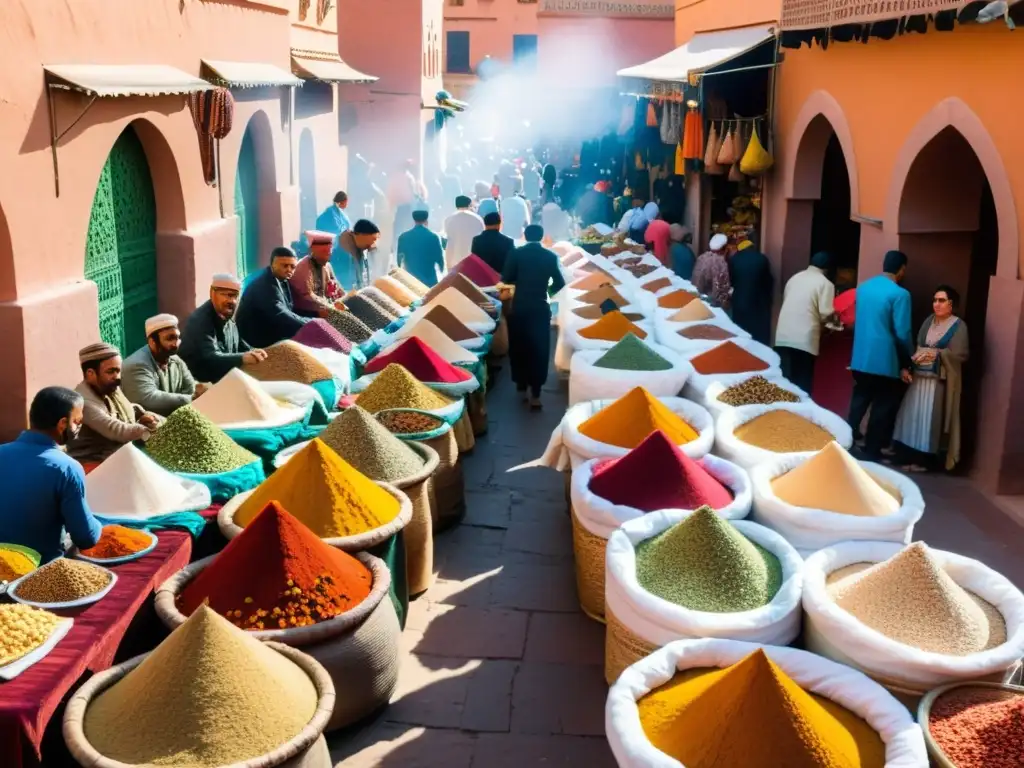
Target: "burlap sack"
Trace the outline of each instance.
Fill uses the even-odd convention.
[[[438,435],[430,438],[407,441],[411,443],[418,442],[433,449],[438,455],[440,461],[429,486],[430,500],[430,507],[434,533],[448,529],[459,522],[465,514],[465,487],[463,471],[454,431],[450,427]]]
[[[475,446],[475,436],[473,427],[468,410],[468,408],[464,408],[461,418],[453,424],[453,431],[460,455],[471,452]]]
[[[440,459],[436,451],[424,443],[409,442],[410,447],[424,457],[423,469],[417,474],[394,483],[396,487],[408,496],[412,507],[412,518],[404,530],[408,582],[410,596],[416,596],[427,590],[433,582],[433,523],[431,503],[431,481],[439,467]]]
[[[488,415],[486,398],[486,394],[483,388],[481,388],[467,396],[467,410],[473,434],[476,437],[482,436],[486,434],[488,430]]]
[[[508,355],[509,343],[507,316],[503,313],[495,330],[492,341],[490,351],[491,357],[498,358]]]

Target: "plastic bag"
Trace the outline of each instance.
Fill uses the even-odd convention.
[[[581,350],[574,355],[570,364],[569,397],[568,402],[570,406],[580,402],[601,399],[615,399],[624,395],[641,383],[654,396],[674,397],[679,395],[692,371],[690,364],[671,351],[654,343],[648,343],[649,348],[674,366],[668,370],[648,371],[619,370],[594,366],[595,362],[605,354],[605,350]]]
[[[766,363],[768,367],[759,371],[746,371],[738,373],[720,373],[702,374],[697,371],[689,378],[688,386],[699,398],[714,382],[729,386],[748,377],[752,373],[761,375],[767,378],[781,378],[781,362],[777,353],[769,347],[751,339],[738,337],[726,340],[746,350]],[[702,348],[696,345],[687,355],[692,364],[694,358],[708,351],[714,347]],[[726,342],[718,341],[715,346]],[[677,334],[677,338],[684,339]]]
[[[804,452],[779,453],[761,448],[742,441],[735,436],[735,430],[753,419],[772,411],[785,410],[807,419],[831,434],[838,444],[847,450],[852,446],[853,438],[851,429],[843,418],[813,403],[782,403],[742,406],[724,412],[716,418],[715,430],[716,440],[714,449],[716,454],[749,469],[761,463],[774,462],[782,458],[800,455]]]
[[[740,162],[740,169],[743,174],[756,176],[764,173],[772,167],[774,160],[771,154],[764,148],[758,135],[756,124],[746,150]]]

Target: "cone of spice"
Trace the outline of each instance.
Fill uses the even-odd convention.
[[[928,731],[947,759],[958,768],[1018,768],[1024,764],[1024,691],[964,685],[952,689],[942,694],[933,702],[928,718]]]
[[[192,407],[221,426],[253,422],[278,422],[288,419],[294,421],[302,417],[303,411],[297,408],[289,408],[280,404],[263,389],[258,382],[238,368],[232,370],[193,403]]]
[[[392,276],[384,276],[374,280],[373,285],[382,291],[394,301],[401,306],[407,308],[418,298],[416,294]]]
[[[36,563],[26,554],[18,550],[4,547],[0,544],[0,583],[12,581],[25,575],[36,568]]]
[[[25,656],[41,646],[48,640],[61,621],[57,615],[38,608],[17,604],[2,604],[0,608],[0,667],[7,665]]]
[[[709,768],[713,766],[742,766],[746,768],[777,768],[781,765],[805,768],[833,767],[882,768],[886,762],[886,747],[879,734],[858,715],[826,698],[805,691],[767,656],[760,648],[737,663],[719,670],[693,669],[680,671],[668,682],[638,700],[640,723],[652,745],[689,768]]]
[[[429,310],[418,322],[428,321],[438,327],[443,333],[456,342],[473,340],[479,338],[479,334],[469,328],[448,309],[444,306],[436,305]]]
[[[698,324],[681,329],[677,333],[682,337],[695,340],[724,340],[735,338],[735,334],[718,325],[710,324]]]
[[[672,322],[698,322],[713,319],[715,316],[711,310],[703,301],[697,300],[690,300],[669,318]]]
[[[373,332],[369,327],[350,312],[329,308],[327,322],[353,344],[360,344],[371,338]]]
[[[101,536],[97,544],[90,548],[81,550],[81,554],[87,557],[100,560],[117,558],[129,556],[142,551],[153,543],[152,537],[145,532],[118,525],[107,525],[102,528]]]
[[[420,410],[437,410],[451,405],[454,401],[432,390],[414,377],[403,366],[392,363],[385,367],[357,398],[358,405],[371,413],[386,409],[401,408],[410,408]]]
[[[611,503],[650,512],[665,509],[682,509],[691,510],[706,506],[716,510],[725,508],[734,501],[732,493],[706,470],[702,462],[691,459],[660,430],[656,430],[635,448],[620,458],[603,460],[595,464],[589,486],[591,492]]]
[[[395,302],[382,291],[374,286],[370,286],[361,290],[359,295],[368,299],[376,305],[393,320],[403,315],[404,311],[400,304]]]
[[[238,506],[233,518],[235,524],[244,528],[272,501],[278,502],[318,536],[322,538],[348,537],[377,529],[395,519],[401,510],[399,500],[352,467],[316,437],[259,486]]]
[[[672,284],[670,278],[664,277],[647,282],[641,287],[646,291],[653,293],[668,287]]]
[[[206,606],[200,606],[185,623],[176,629],[136,667],[92,700],[84,716],[84,734],[90,745],[106,758],[125,764],[212,768],[245,762],[276,750],[297,736],[312,719],[318,704],[318,693],[308,674],[289,659],[233,625]]]
[[[339,616],[361,603],[370,594],[373,584],[371,571],[355,557],[325,543],[275,501],[271,501],[237,537],[184,587],[177,599],[177,607],[187,617],[205,603],[237,627],[254,631],[307,626]]]
[[[394,268],[389,271],[389,276],[393,278],[419,297],[425,295],[429,288],[410,273],[401,268]]]
[[[617,306],[621,307],[626,306],[629,302],[611,285],[597,288],[589,291],[581,295],[577,300],[584,304],[595,305],[600,305],[609,300],[614,302]]]
[[[819,451],[835,439],[834,435],[808,419],[788,410],[779,409],[769,411],[746,422],[734,430],[734,436],[741,441],[762,449],[779,453]]]
[[[106,588],[111,581],[111,574],[104,569],[90,563],[61,557],[42,566],[28,575],[17,585],[16,594],[19,598],[41,604],[47,604],[71,602],[92,596]]]
[[[229,438],[225,432],[210,419],[200,413],[193,406],[185,406],[173,412],[145,444],[145,452],[159,465],[170,471],[191,474],[218,474],[228,472],[259,461],[259,457],[243,448]]]
[[[667,294],[658,298],[658,303],[659,307],[670,309],[681,309],[685,307],[693,301],[698,298],[695,294],[682,290],[678,290]]]
[[[421,320],[406,325],[396,334],[396,338],[417,338],[421,340],[449,363],[476,363],[478,359],[473,353],[460,345],[430,321]]]
[[[577,428],[580,433],[594,440],[630,450],[636,447],[653,432],[660,430],[676,445],[683,445],[697,438],[699,434],[690,425],[642,387],[636,387],[625,395],[598,411]]]
[[[437,429],[444,423],[442,419],[429,414],[410,410],[387,410],[376,413],[375,417],[391,434],[413,434],[429,432]]]
[[[350,294],[344,298],[343,302],[347,309],[351,313],[372,331],[377,331],[386,328],[394,319],[368,298],[358,294]]]
[[[355,469],[372,480],[383,482],[394,482],[414,476],[423,469],[423,458],[404,442],[393,435],[369,413],[356,405],[342,412],[318,437]]]
[[[439,306],[447,308],[461,323],[490,323],[493,328],[493,320],[483,309],[460,292],[452,287],[448,287],[437,295],[428,303],[423,306],[428,310]]]
[[[332,375],[329,369],[300,344],[293,341],[283,341],[266,348],[266,359],[253,364],[244,364],[243,371],[257,380],[266,381],[291,381],[307,385],[331,379]]]
[[[314,348],[328,349],[346,354],[350,353],[353,345],[351,341],[325,319],[316,318],[311,320],[300,328],[298,332],[293,336],[292,340],[307,347]]]
[[[421,339],[417,337],[410,337],[372,359],[365,368],[364,372],[370,374],[378,373],[391,364],[401,365],[415,378],[422,382],[435,383],[458,383],[468,381],[473,378],[471,373],[448,362]]]
[[[770,368],[769,364],[732,341],[727,341],[693,357],[691,363],[696,371],[702,375],[727,374],[761,371]]]
[[[673,365],[630,332],[624,336],[619,342],[595,361],[593,365],[597,367],[619,370],[644,371],[662,371],[672,369]]]
[[[613,311],[602,316],[598,321],[579,330],[579,335],[584,338],[617,342],[627,334],[632,334],[641,339],[647,338],[647,333],[627,319],[618,311]]]
[[[465,276],[456,272],[450,272],[434,286],[430,290],[424,297],[424,302],[427,303],[449,287],[457,290],[477,305],[486,308],[492,306],[489,298],[478,286]]]
[[[607,313],[601,306],[595,305],[585,305],[572,309],[573,314],[585,319],[595,320],[600,318]],[[640,313],[628,312],[623,312],[623,317],[632,322],[642,320],[644,316]],[[612,305],[614,308],[614,301]]]
[[[570,284],[570,288],[575,290],[590,291],[606,286],[611,286],[618,285],[619,281],[604,272],[599,272],[586,275]]]
[[[451,270],[466,277],[476,285],[482,287],[491,287],[501,282],[501,275],[476,254],[471,254],[460,261]]]

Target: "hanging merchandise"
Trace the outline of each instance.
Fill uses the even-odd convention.
[[[234,100],[229,90],[225,88],[217,88],[210,91],[197,92],[189,94],[188,101],[189,107],[198,136],[204,179],[208,185],[216,185],[217,173],[214,150],[214,139],[219,140],[227,136],[232,129]]]
[[[758,135],[757,123],[755,123],[749,144],[740,163],[740,170],[747,175],[759,175],[764,173],[772,167],[774,160],[772,156],[764,147]]]
[[[736,162],[738,163],[743,157],[749,145],[753,129],[753,121],[742,121],[736,135]]]
[[[745,177],[741,171],[739,162],[734,162],[731,166],[729,171],[728,178],[729,182],[739,183],[744,181]]]
[[[702,160],[704,149],[704,129],[703,118],[698,110],[696,101],[691,101],[687,103],[688,110],[685,118],[683,138],[683,156],[685,160]]]
[[[736,142],[736,137],[737,131],[735,127],[730,128],[723,128],[724,138],[717,157],[717,163],[725,167],[730,166],[741,158],[737,155]]]
[[[660,130],[661,139],[663,144],[673,146],[678,143],[682,129],[682,105],[677,102],[667,102],[664,107]]]
[[[709,175],[721,175],[725,173],[725,169],[717,163],[717,159],[721,146],[721,140],[716,126],[712,122],[704,157],[704,172]]]
[[[676,145],[674,164],[674,171],[675,175],[680,176],[685,175],[685,157],[683,145],[682,143]]]
[[[650,100],[647,107],[646,123],[647,127],[651,127],[655,128],[659,127],[659,123],[654,101]]]

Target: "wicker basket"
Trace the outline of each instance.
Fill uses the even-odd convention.
[[[586,529],[579,519],[574,509],[570,508],[572,526],[576,581],[579,600],[582,611],[589,617],[601,623],[605,623],[605,554],[607,541]]]
[[[651,654],[658,648],[633,634],[625,625],[620,622],[610,610],[606,610],[605,615],[607,627],[605,637],[605,678],[608,685],[613,685],[623,671],[637,661]]]
[[[319,695],[318,705],[311,720],[303,730],[287,743],[267,754],[234,764],[229,768],[331,768],[332,762],[322,734],[330,719],[335,703],[335,688],[328,673],[320,664],[308,655],[286,645],[271,642],[267,644],[301,668],[309,675]],[[130,765],[102,756],[87,740],[84,733],[85,714],[92,699],[119,681],[142,662],[150,654],[144,654],[98,674],[82,685],[67,704],[63,722],[64,739],[73,758],[82,766],[89,768],[134,768]]]
[[[404,530],[409,596],[416,596],[426,591],[433,582],[433,525],[431,501],[431,480],[438,469],[440,460],[436,450],[423,443],[410,442],[409,446],[424,458],[424,465],[420,472],[413,476],[394,482],[393,485],[408,496],[412,507],[412,517]]]
[[[472,451],[476,442],[473,427],[468,408],[464,408],[462,415],[452,428],[460,456],[466,454]]]
[[[1024,697],[1024,687],[981,681],[970,681],[944,685],[931,690],[922,697],[917,708],[917,720],[923,732],[926,745],[929,755],[935,766],[939,768],[957,768],[956,764],[947,758],[944,752],[931,735],[929,725],[931,710],[936,700],[944,694],[954,689],[963,687],[972,688],[983,688],[1008,691]]]
[[[482,387],[467,396],[467,410],[474,437],[484,436],[488,430],[488,414],[485,389]]]

